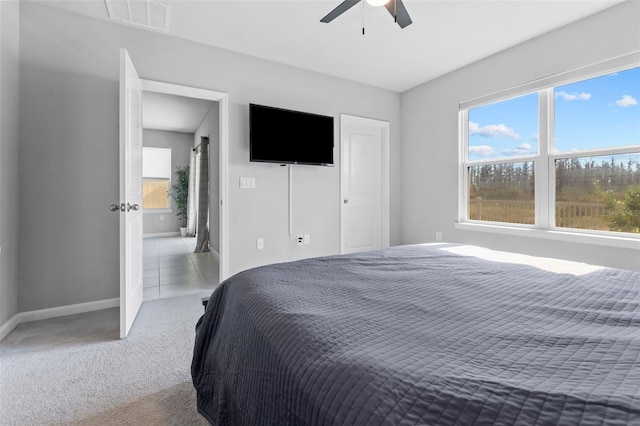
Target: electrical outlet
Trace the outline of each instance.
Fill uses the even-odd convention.
[[[165,218],[164,215],[160,215],[160,221],[164,221]]]
[[[256,249],[260,250],[264,249],[264,239],[262,238],[257,238],[256,243]]]
[[[308,245],[310,242],[310,235],[308,234],[304,234],[303,240],[305,245]]]
[[[299,246],[304,244],[304,236],[302,234],[298,234],[297,237],[296,244]]]
[[[442,240],[442,232],[438,231],[436,231],[435,235],[435,239],[437,242],[441,242]]]

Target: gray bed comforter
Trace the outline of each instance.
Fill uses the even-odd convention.
[[[403,246],[367,253],[318,258],[256,268],[238,274],[217,287],[197,328],[192,370],[199,412],[213,424],[224,425],[640,425],[640,272],[605,269],[583,275],[552,273],[530,266],[495,262],[452,254],[438,246]]]

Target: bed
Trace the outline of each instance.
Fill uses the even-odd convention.
[[[214,425],[640,425],[640,273],[496,252],[468,246],[437,244],[402,246],[372,252],[317,258],[264,266],[239,273],[221,284],[212,294],[205,313],[197,324],[192,370],[199,412]]]

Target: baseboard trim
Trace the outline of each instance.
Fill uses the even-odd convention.
[[[210,251],[219,262],[220,256],[218,252],[211,248],[210,247]]]
[[[22,323],[59,317],[89,312],[116,307],[120,305],[120,298],[102,300],[62,306],[38,310],[22,312],[15,315],[0,327],[0,341],[6,337],[17,326]]]
[[[171,232],[159,233],[143,234],[143,238],[163,237],[169,237],[176,236],[180,236],[180,232],[179,231],[177,232]]]
[[[10,319],[0,326],[0,341],[2,341],[7,335],[11,333],[16,326],[20,323],[19,320],[19,314],[15,314],[15,315],[10,318]]]

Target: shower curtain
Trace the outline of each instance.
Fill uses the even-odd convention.
[[[209,210],[209,137],[202,137],[201,140],[198,165],[199,165],[198,182],[197,187],[198,199],[197,203],[198,207],[197,218],[197,230],[196,234],[197,238],[196,247],[194,252],[209,252],[209,232],[208,228]]]
[[[197,213],[197,202],[198,204],[197,189],[198,163],[199,157],[198,148],[191,149],[190,160],[190,170],[189,177],[187,217],[187,236],[193,237],[196,235]]]

